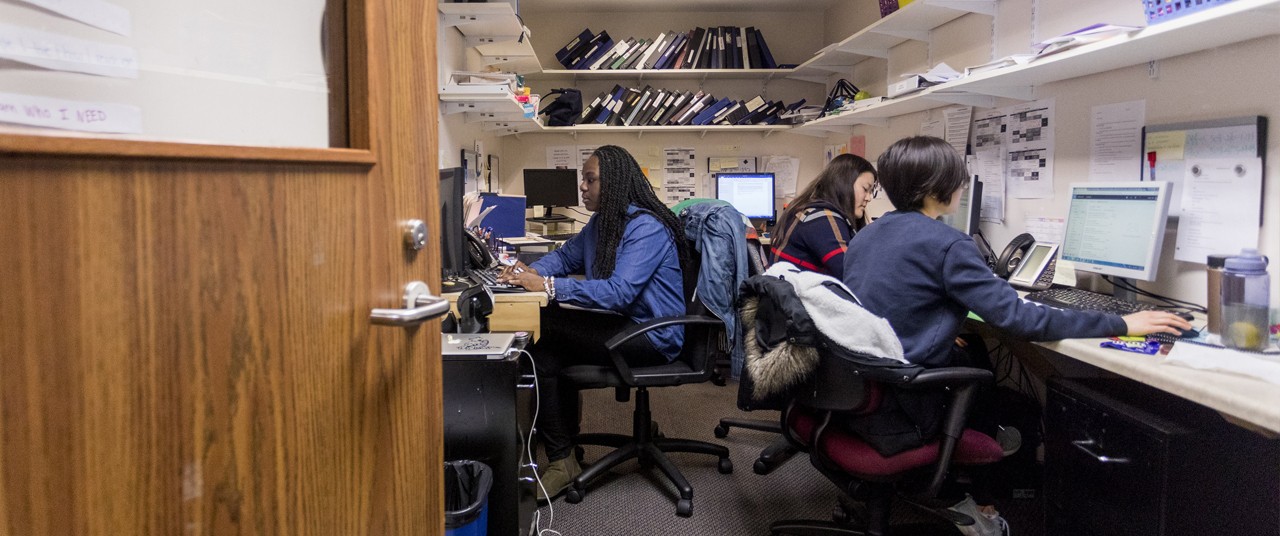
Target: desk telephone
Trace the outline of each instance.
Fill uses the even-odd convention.
[[[478,237],[470,231],[465,231],[467,258],[471,269],[480,270],[484,270],[493,268],[497,266],[498,262],[483,240]]]
[[[1042,290],[1050,288],[1054,279],[1058,244],[1038,243],[1030,233],[1022,233],[1014,238],[997,258],[982,240],[976,241],[980,252],[987,261],[989,266],[996,275],[1009,281],[1013,286],[1032,290]]]

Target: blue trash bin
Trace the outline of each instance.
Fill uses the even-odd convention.
[[[445,461],[445,536],[485,536],[487,531],[487,499],[492,485],[493,475],[492,469],[482,462],[470,460]]]

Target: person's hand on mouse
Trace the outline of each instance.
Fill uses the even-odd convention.
[[[1192,329],[1192,324],[1175,314],[1161,311],[1141,311],[1123,317],[1127,330],[1127,336],[1140,336],[1155,333],[1167,333],[1180,336],[1183,331]]]

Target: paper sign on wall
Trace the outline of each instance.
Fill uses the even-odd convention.
[[[110,133],[142,133],[140,108],[126,104],[76,101],[0,92],[0,122],[87,132]]]

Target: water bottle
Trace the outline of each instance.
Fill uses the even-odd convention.
[[[1267,272],[1267,260],[1255,249],[1246,249],[1238,256],[1231,257],[1226,260],[1221,284],[1222,328],[1221,336],[1224,346],[1246,350],[1264,350],[1269,344],[1269,276]]]

